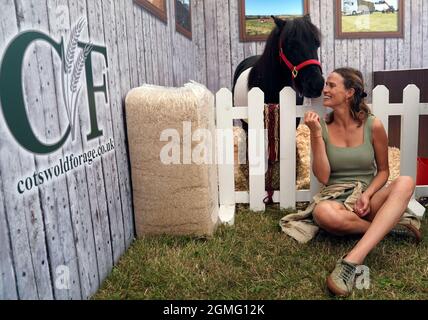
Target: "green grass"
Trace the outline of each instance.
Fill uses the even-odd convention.
[[[269,35],[275,26],[275,25],[272,19],[268,19],[263,23],[262,23],[257,20],[246,20],[246,29],[247,35]]]
[[[358,238],[344,238],[334,237],[322,232],[312,241],[305,245],[299,244],[279,231],[278,221],[285,214],[274,207],[268,208],[265,213],[255,213],[248,211],[247,207],[241,206],[237,212],[235,227],[221,227],[212,239],[197,239],[186,237],[174,237],[166,236],[142,239],[134,242],[129,251],[125,254],[93,299],[270,299],[331,299],[325,288],[325,279],[337,259],[353,247]],[[371,289],[362,291],[356,290],[349,299],[428,299],[428,243],[427,228],[428,222],[425,218],[423,225],[424,241],[418,246],[406,239],[387,237],[368,257],[365,264],[370,267],[371,277]]]
[[[387,13],[375,12],[377,13],[354,16],[342,16],[342,32],[394,32],[398,31],[398,13]]]
[[[264,23],[260,22],[260,19],[246,18],[245,22],[247,35],[253,36],[262,35],[269,35],[274,28],[275,24],[273,20],[270,16],[267,16],[262,19],[264,19]],[[277,16],[277,18],[286,19],[292,19],[296,17],[291,15],[292,16]]]

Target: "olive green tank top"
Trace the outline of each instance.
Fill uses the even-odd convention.
[[[322,136],[325,143],[327,156],[330,164],[331,171],[328,183],[327,185],[360,181],[365,189],[369,186],[373,179],[376,171],[374,149],[372,143],[372,125],[375,117],[370,114],[364,125],[364,141],[362,145],[355,147],[339,147],[332,144],[330,142],[327,125],[323,119],[321,120]]]

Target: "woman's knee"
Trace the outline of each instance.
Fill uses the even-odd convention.
[[[323,201],[318,204],[315,208],[313,212],[313,217],[318,226],[327,231],[334,234],[338,235],[342,235],[343,230],[345,225],[345,218],[343,214],[341,214],[340,209],[328,202]]]
[[[394,182],[393,191],[394,191],[400,194],[405,195],[408,197],[412,197],[410,196],[414,193],[415,187],[415,182],[413,178],[409,176],[399,176]]]

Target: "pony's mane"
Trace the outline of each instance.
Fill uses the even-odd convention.
[[[284,30],[281,35],[282,40],[287,37],[291,37],[294,41],[301,42],[305,42],[309,40],[314,40],[316,47],[320,46],[321,42],[321,33],[319,29],[312,23],[309,17],[305,16],[306,17],[301,17],[293,19],[286,20],[286,24],[285,25]],[[272,33],[276,32],[277,35],[279,30],[277,26]],[[307,36],[312,36],[312,39],[308,39]]]

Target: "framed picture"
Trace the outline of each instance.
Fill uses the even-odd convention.
[[[404,19],[404,0],[371,1],[353,0],[336,0],[336,38],[402,38],[404,34],[404,27],[403,23]]]
[[[166,0],[134,0],[135,2],[143,7],[152,14],[158,18],[165,23],[167,23],[167,11]]]
[[[275,25],[271,16],[272,15],[282,18],[290,18],[302,16],[309,13],[309,0],[239,0],[240,32],[240,40],[244,42],[255,41],[265,41],[271,32]]]
[[[176,29],[177,31],[185,36],[191,40],[192,38],[191,14],[191,4],[190,0],[175,0],[175,11]]]

